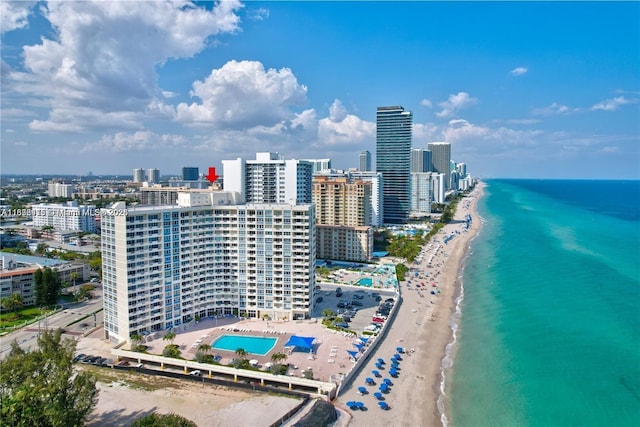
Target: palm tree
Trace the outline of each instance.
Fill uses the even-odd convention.
[[[134,351],[136,351],[138,347],[141,343],[143,339],[143,338],[140,334],[134,333],[130,335],[131,345],[131,349]]]
[[[322,312],[322,314],[324,317],[328,317],[333,316],[334,312],[332,310],[328,309],[324,309]]]
[[[163,337],[163,340],[168,341],[169,341],[170,345],[173,345],[173,342],[176,336],[176,333],[171,330]]]
[[[207,344],[203,343],[198,346],[197,351],[207,355],[209,354],[211,350],[211,346]]]
[[[73,281],[74,291],[75,291],[76,282],[79,277],[79,273],[74,271],[70,275],[71,280]]]
[[[271,357],[271,361],[275,364],[280,364],[280,362],[285,361],[289,357],[284,353],[274,353]]]
[[[243,360],[247,357],[248,353],[245,349],[241,348],[237,348],[235,352],[238,357]]]

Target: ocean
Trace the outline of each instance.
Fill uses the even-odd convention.
[[[448,425],[458,427],[507,426],[553,427],[578,426],[640,426],[640,181],[506,180],[489,180],[478,206],[483,228],[471,243],[462,278],[464,293],[459,317],[453,367],[448,371],[446,389],[450,410]]]

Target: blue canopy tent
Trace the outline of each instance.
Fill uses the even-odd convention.
[[[361,344],[354,344],[355,347],[360,351],[362,351],[363,347],[363,345]]]
[[[360,337],[359,339],[364,343],[366,344],[368,342],[369,338],[367,337]]]
[[[283,346],[286,348],[293,348],[294,351],[298,349],[302,349],[304,351],[311,352],[313,349],[313,344],[312,344],[316,337],[303,337],[293,335],[295,336],[291,336],[287,343]]]
[[[347,354],[348,352],[351,358],[352,357],[355,361],[357,354],[358,356],[358,352],[354,351],[347,350]]]

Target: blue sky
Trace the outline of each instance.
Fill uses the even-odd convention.
[[[368,149],[375,156],[375,107],[398,104],[414,113],[413,147],[424,147],[432,141],[451,141],[454,161],[467,163],[469,173],[481,177],[556,178],[640,178],[640,4],[636,2],[611,3],[581,2],[469,2],[199,2],[123,1],[101,2],[1,2],[2,36],[1,173],[66,174],[131,174],[131,169],[157,167],[164,174],[178,174],[182,166],[221,167],[221,159],[254,158],[255,151],[277,151],[289,158],[331,158],[335,168],[357,167],[359,150]]]

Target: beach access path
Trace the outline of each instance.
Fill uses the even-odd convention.
[[[402,303],[387,335],[350,385],[334,404],[352,415],[350,426],[358,427],[395,426],[441,426],[442,422],[437,402],[441,394],[441,368],[446,346],[452,339],[452,331],[448,321],[455,312],[455,300],[460,290],[459,281],[463,260],[470,241],[478,231],[481,223],[476,211],[476,204],[482,193],[484,184],[479,183],[469,196],[459,201],[453,222],[446,225],[424,249],[424,254],[419,262],[410,266],[420,272],[421,279],[408,278],[413,283],[401,282]],[[384,398],[390,409],[385,411],[378,407],[378,401],[373,395],[386,377],[392,380],[392,386]],[[398,378],[392,378],[388,373],[392,357],[396,352],[396,347],[403,347],[406,352],[399,363],[400,370]],[[351,410],[345,406],[347,401],[359,401],[364,403],[367,410]],[[376,385],[366,386],[368,393],[363,395],[358,394],[358,387],[365,386],[366,377],[373,377]],[[386,363],[383,369],[375,368],[377,358],[382,358]],[[422,287],[421,296],[415,286],[416,282],[424,282],[427,287]],[[468,213],[472,215],[472,222],[467,230],[465,219]],[[380,370],[381,378],[375,378],[371,370]],[[439,289],[440,293],[431,296],[431,289]],[[449,236],[453,236],[446,244],[442,241]],[[447,409],[446,395],[442,404]]]

